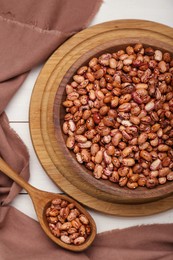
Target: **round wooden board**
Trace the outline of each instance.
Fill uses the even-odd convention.
[[[109,42],[111,46],[118,39],[123,45],[123,39],[129,38],[132,43],[138,42],[141,38],[149,44],[153,44],[159,41],[163,48],[167,45],[173,51],[173,29],[169,27],[153,22],[140,20],[118,20],[97,25],[82,31],[72,37],[57,49],[45,64],[37,80],[32,94],[30,106],[30,128],[31,136],[36,153],[41,163],[49,177],[66,193],[84,205],[101,212],[122,216],[141,216],[155,214],[172,208],[173,202],[173,197],[172,195],[162,199],[155,201],[144,203],[135,204],[129,203],[122,204],[117,202],[115,198],[109,196],[104,192],[92,187],[84,180],[78,177],[70,175],[70,166],[67,167],[67,173],[64,172],[65,167],[64,163],[58,152],[53,119],[53,109],[56,93],[59,85],[63,77],[73,64],[75,62],[88,51],[92,51],[99,43],[102,47]]]

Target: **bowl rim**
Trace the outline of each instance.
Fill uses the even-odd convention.
[[[109,41],[98,47],[93,48],[88,51],[78,58],[69,68],[62,79],[58,87],[57,92],[55,96],[53,112],[53,117],[55,129],[55,135],[59,142],[61,138],[62,151],[60,147],[58,152],[65,153],[72,166],[72,175],[76,174],[80,176],[83,180],[98,189],[112,195],[116,196],[117,201],[127,201],[133,198],[134,202],[140,201],[142,199],[146,200],[149,199],[155,199],[160,198],[162,192],[162,197],[167,196],[172,193],[173,185],[170,184],[170,182],[163,185],[159,185],[153,189],[149,189],[145,187],[138,187],[135,191],[125,187],[121,187],[116,184],[109,181],[95,179],[94,177],[90,175],[88,176],[86,175],[89,171],[78,163],[74,158],[74,156],[71,157],[72,153],[66,146],[65,143],[64,135],[62,132],[62,122],[61,117],[62,105],[60,102],[59,97],[64,94],[61,92],[65,89],[65,85],[69,83],[76,70],[81,66],[86,65],[88,61],[92,57],[101,55],[102,53],[106,53],[114,49],[119,49],[121,45],[124,48],[130,44],[135,44],[133,43],[139,42],[139,38],[134,37],[128,38],[128,37],[118,41],[114,40]],[[165,51],[170,48],[169,44],[163,46],[163,42],[159,41],[153,41],[152,39],[152,44],[148,44],[151,40],[145,37],[141,38],[140,36],[140,42],[145,46],[150,46],[156,49],[158,48]],[[69,180],[73,182],[73,177]],[[172,52],[173,54],[173,49],[171,45]],[[154,45],[157,44],[157,47]],[[55,82],[56,85],[56,79]],[[123,197],[123,199],[120,198]]]

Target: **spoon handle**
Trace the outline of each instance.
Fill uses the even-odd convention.
[[[37,190],[36,188],[32,186],[27,182],[17,173],[0,157],[0,171],[1,171],[10,178],[14,181],[20,186],[26,190],[29,194]]]

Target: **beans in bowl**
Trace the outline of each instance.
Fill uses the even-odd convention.
[[[149,46],[144,46],[140,43],[137,43],[133,46],[129,46],[112,53],[105,53],[97,57],[91,58],[87,65],[81,66],[73,77],[73,81],[66,85],[66,98],[63,103],[66,113],[64,117],[63,132],[67,136],[66,143],[67,148],[75,152],[77,163],[84,164],[86,168],[92,171],[93,176],[97,179],[108,180],[122,187],[126,186],[131,189],[145,186],[148,188],[153,188],[157,186],[173,180],[173,73],[173,60],[169,52],[159,50]]]

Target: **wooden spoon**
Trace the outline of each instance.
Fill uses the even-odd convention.
[[[10,167],[1,157],[0,160],[0,170],[6,175],[27,191],[31,198],[33,202],[36,213],[39,221],[42,228],[49,238],[53,240],[55,243],[64,248],[73,251],[82,251],[89,247],[93,241],[95,237],[96,233],[96,225],[93,219],[89,213],[79,204],[76,201],[65,195],[55,194],[57,193],[52,193],[40,190],[32,186],[28,183],[19,175],[12,169]],[[56,198],[60,198],[66,200],[71,203],[75,203],[74,204],[79,211],[85,215],[89,220],[91,227],[91,233],[83,244],[79,245],[67,244],[63,242],[58,238],[53,235],[50,230],[48,225],[45,213],[47,208],[51,205],[51,201]]]

